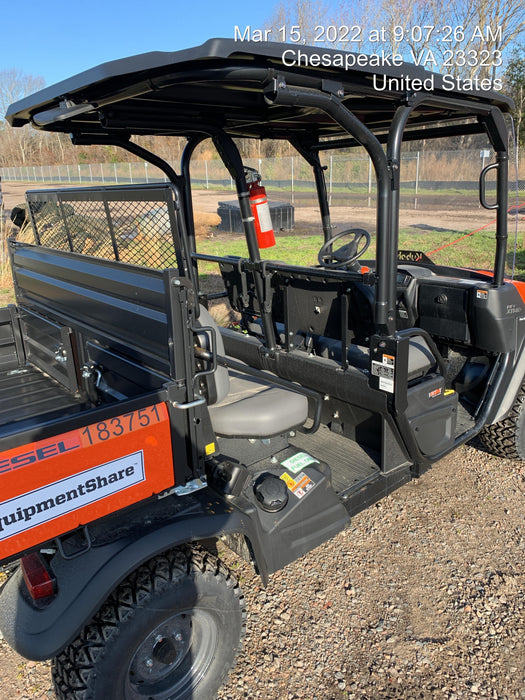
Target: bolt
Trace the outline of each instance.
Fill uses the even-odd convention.
[[[338,91],[337,89],[337,96],[342,98],[343,96],[344,98],[344,91],[343,89],[339,89]]]
[[[175,641],[180,642],[183,640],[182,634],[179,632],[174,635],[174,637]]]
[[[147,668],[151,669],[153,666],[153,661],[151,658],[147,658],[146,660],[145,658],[144,664]]]
[[[284,80],[280,80],[278,84],[278,87],[282,89],[286,88],[286,82]]]
[[[157,644],[163,641],[164,639],[164,638],[161,634],[157,634],[157,636],[155,638],[155,643],[157,643]]]

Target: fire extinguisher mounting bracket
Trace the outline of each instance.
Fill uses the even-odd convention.
[[[247,167],[249,166],[244,166],[244,173],[247,184],[257,183],[261,180],[261,176],[255,168]]]

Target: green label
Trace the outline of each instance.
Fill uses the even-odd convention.
[[[313,457],[307,453],[301,452],[289,458],[281,463],[286,469],[295,474],[299,472],[305,467],[313,463],[318,463],[318,460]]]

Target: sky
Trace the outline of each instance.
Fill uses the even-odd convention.
[[[150,51],[172,51],[198,45],[213,37],[233,38],[235,25],[260,29],[272,13],[273,4],[266,5],[262,2],[248,2],[216,0],[170,0],[104,0],[100,2],[81,0],[55,0],[51,3],[44,3],[33,0],[3,0],[0,15],[0,70],[17,68],[30,75],[43,77],[47,86],[103,62]]]

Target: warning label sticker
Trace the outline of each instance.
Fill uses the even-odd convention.
[[[284,467],[294,474],[296,474],[304,468],[309,465],[315,463],[319,463],[317,459],[305,452],[301,452],[285,460],[281,463]]]
[[[371,373],[379,378],[379,388],[390,393],[394,393],[394,383],[395,369],[393,364],[375,361],[372,361]],[[390,356],[383,356],[390,358]]]
[[[288,488],[296,497],[301,498],[316,485],[306,474],[302,473],[297,475],[296,479],[292,478],[286,471],[280,477],[286,484]]]
[[[259,220],[261,231],[266,231],[273,230],[273,226],[269,206],[267,202],[262,204],[256,205],[257,213]]]

